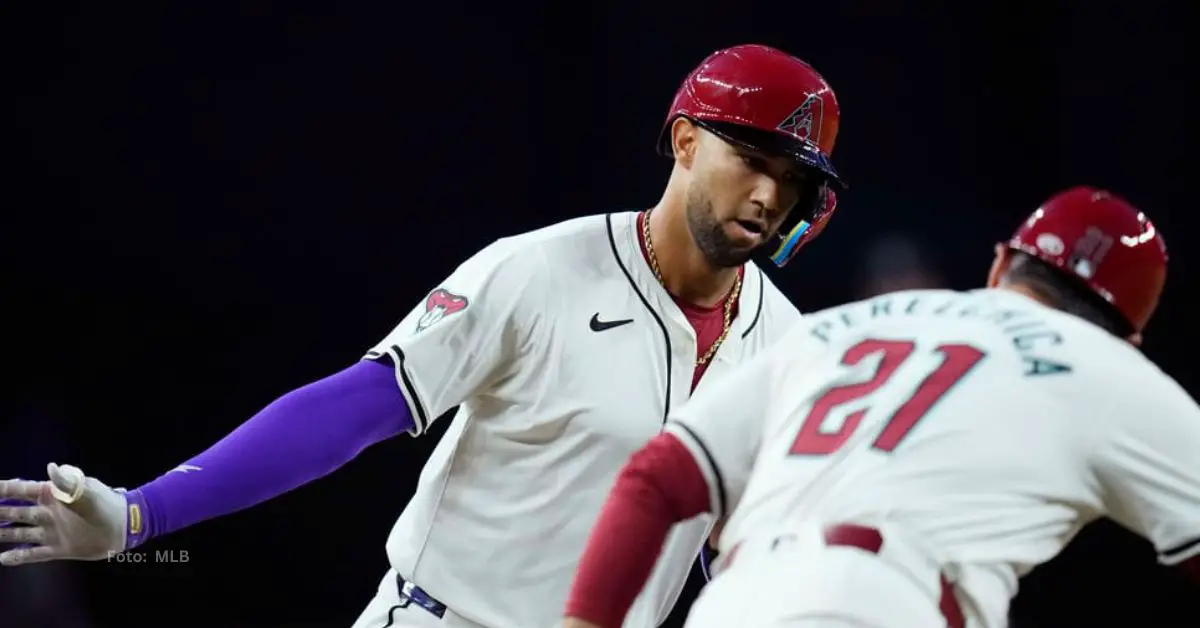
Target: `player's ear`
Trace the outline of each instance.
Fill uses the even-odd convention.
[[[700,139],[700,129],[685,117],[679,116],[671,125],[671,138],[673,153],[678,164],[685,168],[691,168],[693,163]]]
[[[990,288],[994,288],[998,286],[1008,268],[1011,261],[1011,250],[1003,244],[997,244],[995,248],[995,256],[989,272],[986,287]]]

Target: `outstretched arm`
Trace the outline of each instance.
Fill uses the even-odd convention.
[[[150,483],[121,495],[93,478],[84,478],[76,468],[50,465],[51,482],[0,481],[0,498],[23,501],[22,505],[0,505],[0,521],[24,522],[27,526],[0,527],[0,542],[35,544],[0,553],[0,563],[10,566],[56,559],[96,559],[138,546],[151,538],[261,503],[330,473],[355,457],[366,447],[413,427],[413,419],[400,390],[392,366],[364,360],[336,374],[283,395],[207,450]]]
[[[253,506],[335,471],[370,445],[402,432],[420,436],[434,419],[500,381],[520,390],[520,373],[550,366],[526,356],[546,355],[534,349],[551,315],[546,291],[548,266],[543,255],[511,238],[494,243],[459,266],[445,281],[417,304],[400,323],[366,354],[367,360],[280,397],[211,448],[150,483],[122,495],[73,467],[48,466],[49,482],[0,481],[0,499],[22,499],[23,505],[0,505],[0,520],[31,524],[0,529],[0,543],[34,543],[0,554],[0,564],[13,565],[60,559],[95,560],[193,524]]]
[[[364,360],[344,370],[283,395],[210,448],[158,478],[126,494],[128,503],[141,505],[145,524],[137,535],[130,530],[126,547],[133,547],[148,540],[194,524],[256,505],[327,475],[353,459],[365,448],[412,428],[414,421],[397,385],[391,365]]]

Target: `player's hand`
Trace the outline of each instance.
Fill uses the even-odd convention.
[[[13,566],[57,560],[96,560],[108,558],[125,549],[127,517],[125,496],[94,478],[87,477],[76,467],[51,463],[47,468],[50,481],[0,480],[0,521],[19,525],[0,526],[0,543],[29,544],[0,553],[0,565]]]

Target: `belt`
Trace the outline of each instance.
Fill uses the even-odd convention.
[[[870,527],[847,524],[840,524],[824,529],[824,540],[827,545],[853,547],[877,555],[883,547],[883,537],[879,530]],[[949,628],[964,628],[965,620],[961,607],[955,595],[953,586],[944,575],[939,575],[941,591],[939,603],[939,608]]]
[[[443,618],[447,609],[445,605],[425,592],[413,583],[406,580],[401,576],[397,575],[397,584],[401,608],[406,608],[409,604],[414,603],[438,618]]]
[[[883,535],[877,528],[850,524],[837,524],[824,529],[823,538],[826,545],[833,546],[853,547],[874,554],[879,554],[883,546]],[[939,610],[946,621],[948,628],[965,628],[965,619],[960,605],[954,592],[953,586],[943,574],[939,574],[940,588]],[[715,568],[722,571],[731,565],[742,544],[739,542],[719,558]],[[783,537],[777,537],[772,543],[772,550],[777,546]]]

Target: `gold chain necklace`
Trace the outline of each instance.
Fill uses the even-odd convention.
[[[732,291],[728,296],[724,308],[724,320],[721,334],[705,354],[696,360],[696,366],[701,366],[706,364],[710,361],[726,338],[731,329],[732,315],[733,308],[737,301],[742,285],[742,277],[739,271]],[[650,235],[650,209],[643,213],[643,223],[642,234],[645,242],[650,264],[655,277],[665,289],[665,283],[660,272]]]

